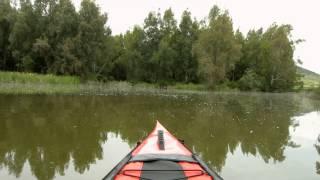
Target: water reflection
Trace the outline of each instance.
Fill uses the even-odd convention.
[[[317,140],[317,144],[316,142],[315,147],[320,157],[320,133]],[[320,161],[317,161],[316,164],[316,170],[317,174],[319,174],[320,176]]]
[[[132,147],[141,138],[146,135],[153,127],[155,118],[159,120],[179,137],[185,139],[187,144],[195,151],[199,153],[210,165],[220,171],[225,165],[228,153],[234,153],[237,147],[241,148],[242,155],[248,154],[261,157],[265,163],[272,162],[282,162],[286,159],[285,148],[290,147],[299,147],[290,137],[289,127],[296,125],[291,117],[314,111],[318,106],[317,101],[313,102],[299,96],[292,95],[230,94],[211,94],[213,95],[143,96],[111,96],[107,97],[71,96],[0,96],[0,171],[7,171],[17,177],[21,176],[24,165],[28,162],[33,176],[40,180],[50,180],[57,176],[67,174],[72,166],[76,172],[81,173],[92,171],[91,166],[101,160],[108,162],[108,157],[104,157],[105,145],[111,133],[118,137]],[[318,174],[320,169],[320,165],[318,161],[316,165]],[[316,149],[320,152],[319,145],[315,145]]]

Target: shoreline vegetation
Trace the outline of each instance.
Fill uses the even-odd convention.
[[[181,17],[177,18],[171,8],[161,11],[152,11],[147,14],[141,25],[136,25],[125,33],[113,35],[108,23],[108,15],[98,6],[94,0],[82,0],[79,9],[75,8],[71,0],[23,0],[19,1],[11,0],[1,0],[0,5],[0,71],[21,72],[28,72],[40,74],[52,74],[60,76],[77,77],[80,84],[70,86],[64,83],[65,89],[61,92],[78,91],[85,83],[104,85],[108,82],[136,82],[170,88],[204,90],[208,89],[219,90],[231,90],[273,92],[286,92],[295,91],[297,87],[302,87],[301,77],[297,74],[297,65],[302,61],[294,59],[295,46],[304,40],[292,38],[293,27],[289,24],[272,24],[267,28],[252,29],[245,34],[238,29],[234,28],[232,18],[227,10],[221,9],[215,4],[203,19],[196,19],[188,9],[183,12]],[[6,84],[4,92],[17,91],[12,81]],[[48,91],[56,92],[53,83],[49,83]],[[34,90],[45,88],[46,87],[29,87]],[[56,81],[49,76],[43,79]],[[71,79],[66,78],[67,82]]]
[[[102,94],[106,95],[111,94],[143,93],[151,93],[164,92],[168,91],[171,92],[176,90],[183,91],[205,91],[206,89],[205,85],[195,84],[179,84],[162,87],[158,84],[142,83],[144,82],[136,83],[132,83],[125,81],[113,81],[105,82],[91,81],[81,82],[80,78],[75,76],[59,76],[48,74],[45,75],[32,73],[6,72],[0,72],[0,94],[67,94],[71,94],[82,95],[89,94],[91,95]]]
[[[163,86],[160,84],[154,84],[142,82],[136,82],[136,83],[125,81],[112,81],[106,82],[90,81],[82,82],[80,78],[75,76],[59,76],[48,74],[47,75],[31,73],[9,72],[0,72],[0,94],[10,95],[35,95],[39,94],[48,95],[107,95],[146,94],[155,94],[159,93],[164,94],[169,93],[199,93],[222,92],[232,92],[236,93],[241,91],[237,88],[231,88],[227,85],[222,85],[213,90],[209,85],[191,83],[187,84],[179,83]],[[290,91],[293,92],[305,92],[309,94],[314,94],[320,97],[320,88],[306,88],[302,90]],[[256,91],[246,91],[249,92],[258,92]]]

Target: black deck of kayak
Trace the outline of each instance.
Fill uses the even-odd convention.
[[[115,177],[127,163],[132,162],[144,162],[143,168],[140,170],[142,171],[140,179],[148,180],[157,179],[157,180],[161,177],[160,179],[166,180],[179,179],[186,179],[189,177],[182,176],[183,170],[179,167],[177,162],[188,162],[197,163],[205,170],[207,174],[214,178],[214,180],[224,180],[219,175],[212,170],[197,156],[193,154],[192,157],[181,155],[171,154],[165,155],[167,154],[156,155],[158,154],[153,154],[141,155],[132,157],[131,153],[135,150],[133,150],[125,156],[102,180],[113,180]]]
[[[139,154],[132,157],[132,152],[134,152],[140,144],[139,142],[136,147],[121,160],[102,180],[113,180],[121,171],[121,175],[137,178],[141,180],[171,180],[188,179],[188,178],[206,175],[213,177],[214,180],[224,180],[219,175],[208,167],[199,157],[194,154],[190,155],[176,154],[165,154],[161,153],[151,154]],[[157,131],[157,143],[160,151],[164,151],[166,148],[165,146],[163,126],[158,122],[156,128],[160,125],[161,129]],[[125,165],[132,162],[142,162],[143,164],[141,169],[128,169],[122,170]],[[185,170],[179,162],[185,162],[198,164],[202,169],[189,169]],[[188,171],[193,171],[192,175],[188,177],[186,176]],[[185,147],[189,152],[193,152],[192,151],[185,146]],[[137,171],[142,173],[136,176],[136,174]],[[185,144],[182,141],[181,144]]]

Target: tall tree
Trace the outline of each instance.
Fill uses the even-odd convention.
[[[154,55],[154,54],[158,49],[162,37],[161,30],[161,17],[160,13],[150,12],[147,17],[144,21],[144,31],[145,35],[144,44],[144,48],[143,55],[145,63],[144,64],[145,74],[144,72],[143,80],[149,82],[156,82],[157,77],[156,76],[156,68],[157,68],[155,59],[153,61]]]
[[[113,79],[118,80],[141,81],[156,83],[197,82],[204,80],[213,86],[218,85],[227,81],[233,81],[230,84],[244,90],[282,91],[291,89],[296,85],[298,77],[293,59],[293,52],[298,41],[293,41],[291,35],[292,27],[288,25],[272,25],[265,32],[261,29],[249,31],[246,37],[238,30],[234,33],[232,20],[227,11],[220,10],[217,5],[212,8],[207,19],[199,22],[191,17],[191,12],[184,10],[179,26],[171,9],[167,9],[162,16],[159,12],[150,12],[144,21],[143,27],[136,26],[130,31],[122,35],[111,36],[111,30],[106,25],[108,15],[102,14],[94,0],[83,0],[78,12],[70,0],[19,0],[19,6],[12,4],[10,0],[1,0],[0,5],[0,70],[27,71],[41,73],[52,73],[60,75],[78,75],[85,79],[106,80]]]
[[[109,73],[111,79],[120,80],[127,80],[129,68],[128,63],[130,60],[128,56],[127,58],[127,53],[129,53],[132,51],[128,49],[126,49],[125,44],[125,37],[121,34],[114,37],[113,38],[113,44],[112,49],[115,54],[115,58],[110,61],[109,61],[108,65],[110,69],[110,75]]]
[[[51,64],[51,62],[55,60],[54,52],[55,48],[55,45],[50,42],[52,38],[50,36],[50,32],[52,29],[53,20],[54,22],[55,13],[54,13],[57,9],[58,0],[35,0],[34,3],[34,13],[37,19],[36,20],[37,23],[35,28],[34,29],[36,37],[36,39],[32,46],[32,58],[34,62],[34,68],[36,72],[46,73],[49,71],[49,67]]]
[[[11,6],[10,1],[11,0],[4,0],[0,1],[0,70],[15,70],[15,63],[12,59],[12,54],[9,47],[10,46],[9,37],[15,22],[16,12],[16,10]]]
[[[161,34],[161,38],[159,43],[158,48],[153,54],[152,59],[151,59],[155,68],[155,82],[162,83],[167,83],[168,81],[172,81],[173,73],[173,64],[175,60],[177,57],[176,51],[172,48],[172,45],[173,41],[172,40],[177,31],[177,23],[174,17],[174,14],[171,9],[167,9],[164,13],[164,14],[161,21],[160,20],[161,26],[160,30]]]
[[[268,91],[283,90],[287,90],[291,89],[295,85],[297,78],[296,67],[295,63],[293,59],[294,48],[296,43],[301,41],[294,41],[290,39],[291,35],[292,27],[289,25],[283,25],[279,26],[275,24],[272,24],[263,35],[262,39],[263,45],[263,56],[262,60],[258,64],[260,75],[264,77],[263,86],[264,84],[263,90]]]
[[[172,12],[171,8],[170,8],[165,11],[163,17],[161,22],[160,20],[161,26],[161,32],[164,34],[161,36],[167,36],[167,38],[169,38],[173,36],[177,29],[177,21],[175,20],[173,11]]]
[[[199,28],[198,22],[196,20],[192,21],[191,14],[192,13],[187,10],[183,12],[179,26],[179,29],[176,34],[174,46],[178,54],[176,59],[175,62],[174,76],[176,81],[187,82],[195,82],[197,81],[197,77],[198,63],[196,57],[194,53],[192,53],[192,49],[193,45],[198,38],[198,34]]]
[[[143,79],[145,71],[147,71],[142,67],[146,67],[145,62],[143,58],[144,44],[143,40],[144,42],[145,37],[144,32],[142,28],[138,26],[135,26],[132,31],[129,31],[124,35],[123,40],[123,47],[122,45],[123,50],[121,55],[116,62],[117,63],[121,65],[119,66],[125,68],[125,79],[131,81],[138,81]]]
[[[99,65],[104,63],[103,53],[103,49],[105,41],[106,36],[110,36],[111,32],[105,25],[107,21],[107,14],[101,14],[99,8],[93,1],[89,0],[83,0],[80,7],[79,16],[80,19],[79,32],[75,40],[76,48],[76,53],[80,60],[81,64],[81,75],[85,78],[92,78],[99,70]]]
[[[49,38],[49,43],[52,48],[52,53],[53,57],[48,62],[48,71],[52,73],[59,74],[68,74],[70,75],[79,74],[80,72],[79,66],[80,64],[79,58],[75,55],[75,45],[74,39],[78,33],[79,21],[79,17],[71,0],[59,0],[59,3],[55,7],[53,11],[52,19],[48,27],[47,33]]]
[[[208,25],[204,27],[201,32],[195,49],[199,57],[200,73],[205,79],[213,86],[222,82],[226,80],[226,76],[228,72],[233,70],[237,61],[239,61],[241,54],[241,46],[236,40],[233,29],[232,21],[227,11],[222,12],[216,5],[211,10],[209,14],[209,21]]]
[[[242,45],[242,55],[240,59],[236,64],[234,71],[232,71],[232,80],[235,81],[239,81],[239,88],[242,90],[255,90],[253,89],[259,90],[261,87],[261,74],[257,75],[257,71],[259,71],[258,66],[263,57],[262,46],[262,40],[263,32],[262,28],[257,30],[250,30],[247,35],[245,39],[243,36],[239,31],[236,36],[238,40]]]
[[[22,71],[28,71],[41,72],[41,70],[35,68],[36,63],[32,57],[32,52],[33,44],[39,36],[38,25],[38,16],[34,12],[32,3],[28,0],[20,0],[20,8],[17,14],[17,18],[9,37],[10,44],[10,48],[12,52],[13,58],[15,65],[15,70]]]

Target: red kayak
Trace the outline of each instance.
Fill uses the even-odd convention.
[[[223,180],[220,176],[212,170],[197,156],[169,132],[158,122],[157,123],[155,129],[140,143],[107,174],[102,180],[140,180],[138,179],[147,180],[176,180],[180,179],[203,180]]]

